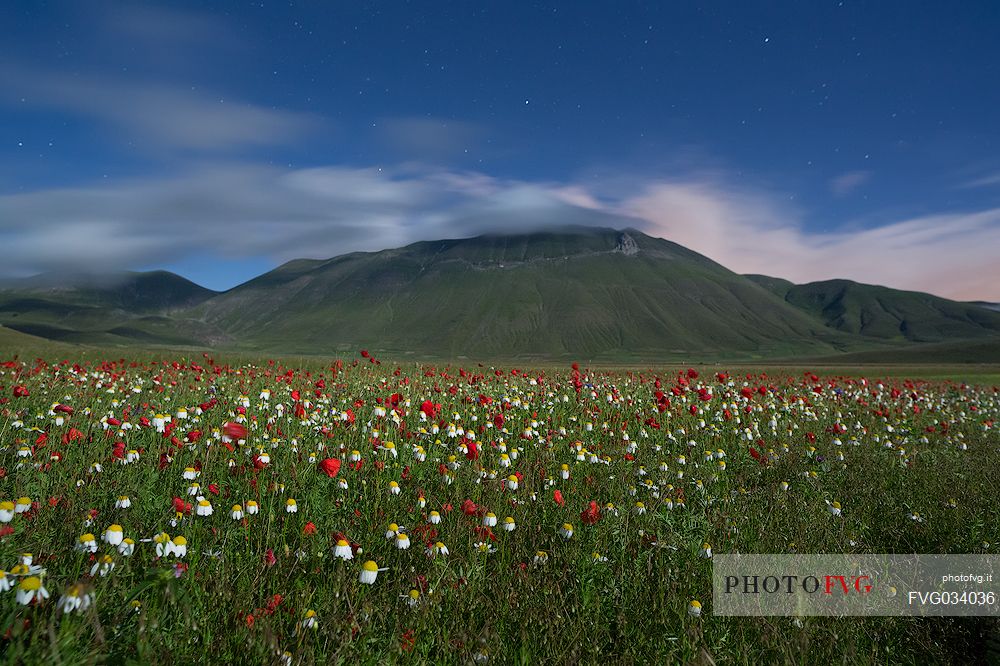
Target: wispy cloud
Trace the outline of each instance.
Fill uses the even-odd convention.
[[[485,128],[480,125],[465,121],[423,117],[390,117],[376,122],[375,127],[378,138],[386,147],[404,157],[416,157],[422,160],[438,160],[456,157],[476,148],[486,135]]]
[[[776,193],[735,187],[719,176],[640,182],[629,192],[599,196],[584,184],[503,180],[482,173],[439,170],[352,168],[337,166],[303,169],[229,163],[198,167],[180,177],[143,179],[85,188],[52,189],[0,196],[0,235],[4,249],[3,270],[12,275],[67,268],[130,268],[174,263],[208,250],[222,259],[265,257],[276,263],[297,257],[324,258],[354,250],[376,250],[428,239],[467,237],[494,231],[520,231],[565,224],[635,227],[685,245],[738,272],[770,274],[800,282],[841,277],[962,299],[1000,300],[1000,268],[994,253],[1000,245],[1000,209],[946,213],[897,221],[871,228],[816,233],[803,224],[804,214]]]
[[[120,131],[138,146],[153,149],[169,148],[197,152],[225,151],[249,147],[285,144],[301,138],[320,125],[320,120],[312,115],[285,110],[267,108],[223,96],[168,85],[99,77],[73,76],[32,68],[0,65],[0,93],[8,102],[60,110],[90,117],[103,123],[110,129]]]
[[[718,182],[679,182],[649,184],[641,194],[623,201],[617,209],[647,221],[647,231],[675,241],[704,254],[737,272],[767,274],[801,282],[840,278],[938,294],[963,300],[1000,298],[1000,264],[996,260],[996,248],[1000,246],[1000,208],[969,212],[957,212],[900,220],[872,228],[822,232],[811,231],[804,225],[801,211],[784,205],[781,197],[735,189]]]
[[[851,193],[869,181],[872,175],[871,171],[852,171],[840,175],[832,179],[829,184],[831,192],[838,196],[845,196]]]
[[[1000,172],[992,173],[970,181],[964,184],[964,187],[969,188],[1000,186]]]

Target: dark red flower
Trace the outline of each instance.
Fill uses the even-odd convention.
[[[330,478],[337,476],[342,464],[341,460],[337,458],[327,458],[319,462],[318,466],[321,472],[325,473]]]
[[[248,433],[246,427],[241,424],[233,422],[227,422],[223,427],[224,434],[231,439],[235,440],[244,439]]]

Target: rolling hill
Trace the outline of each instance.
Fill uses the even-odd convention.
[[[201,345],[228,341],[228,335],[208,328],[202,323],[184,318],[183,311],[217,294],[175,274],[165,271],[99,274],[54,273],[0,282],[0,324],[10,329],[34,336],[66,342],[92,344],[118,344]]]
[[[1000,312],[923,294],[837,280],[798,285],[779,278],[740,275],[680,245],[630,229],[567,227],[542,232],[423,242],[378,252],[352,253],[326,260],[296,259],[224,293],[215,293],[165,271],[100,276],[46,276],[0,283],[0,325],[48,339],[90,344],[194,346],[295,354],[329,354],[367,348],[395,358],[505,358],[623,360],[696,360],[818,357],[908,349],[963,349],[972,340],[982,349],[1000,343]]]
[[[931,343],[1000,336],[1000,314],[975,304],[960,303],[924,293],[898,290],[840,279],[815,282],[799,285],[777,278],[749,274],[750,279],[767,288],[793,306],[810,315],[819,319],[829,328],[865,337],[900,342]]]

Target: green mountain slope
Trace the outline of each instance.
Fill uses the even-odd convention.
[[[851,336],[832,331],[749,280],[679,245],[632,230],[569,228],[551,232],[417,243],[400,249],[344,255],[319,264],[292,262],[206,302],[189,312],[250,345],[292,351],[329,351],[371,346],[398,353],[444,356],[603,356],[761,355],[832,351],[853,347]]]
[[[848,353],[883,358],[901,352],[908,360],[940,355],[969,360],[992,356],[1000,338],[1000,314],[979,304],[959,303],[928,295],[836,280],[799,285],[764,275],[742,276],[682,246],[635,231],[588,227],[567,227],[544,232],[425,242],[379,252],[347,254],[327,260],[295,260],[220,295],[167,272],[37,277],[0,283],[0,324],[11,331],[64,342],[97,345],[214,347],[298,354],[336,353],[365,348],[395,357],[508,359],[685,360],[827,358]]]
[[[924,293],[898,290],[880,286],[862,284],[846,280],[831,280],[795,285],[783,280],[762,276],[752,275],[747,277],[764,286],[797,308],[822,320],[825,325],[833,329],[866,337],[894,341],[929,343],[1000,336],[1000,313],[972,304],[960,303]]]
[[[179,312],[201,303],[217,294],[180,276],[164,271],[104,274],[49,274],[0,282],[0,324],[25,334],[73,343],[128,345],[137,343],[176,345],[203,345],[229,340],[225,334],[200,322],[184,318]]]

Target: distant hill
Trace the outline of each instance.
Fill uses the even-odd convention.
[[[0,283],[0,325],[27,334],[71,343],[216,347],[277,353],[330,354],[365,348],[396,358],[430,358],[632,360],[683,360],[825,358],[845,354],[947,354],[962,358],[988,352],[1000,338],[1000,314],[979,304],[959,303],[925,294],[837,280],[798,285],[776,277],[740,275],[685,247],[629,229],[567,227],[541,232],[422,242],[395,249],[338,256],[328,260],[294,260],[224,293],[215,293],[168,272],[46,276]]]
[[[967,303],[971,305],[995,311],[1000,311],[1000,303],[991,302],[983,301],[972,301]]]
[[[76,343],[129,345],[139,343],[177,345],[202,345],[228,340],[224,333],[207,329],[203,323],[186,320],[180,312],[212,298],[216,293],[168,271],[98,274],[52,273],[21,279],[11,279],[0,282],[0,324],[22,333],[54,340]]]
[[[784,280],[758,275],[749,275],[750,279],[767,288],[793,306],[821,320],[826,326],[839,331],[882,340],[927,343],[1000,336],[1000,312],[995,312],[976,305],[952,301],[925,293],[898,290],[839,279],[796,285]]]

